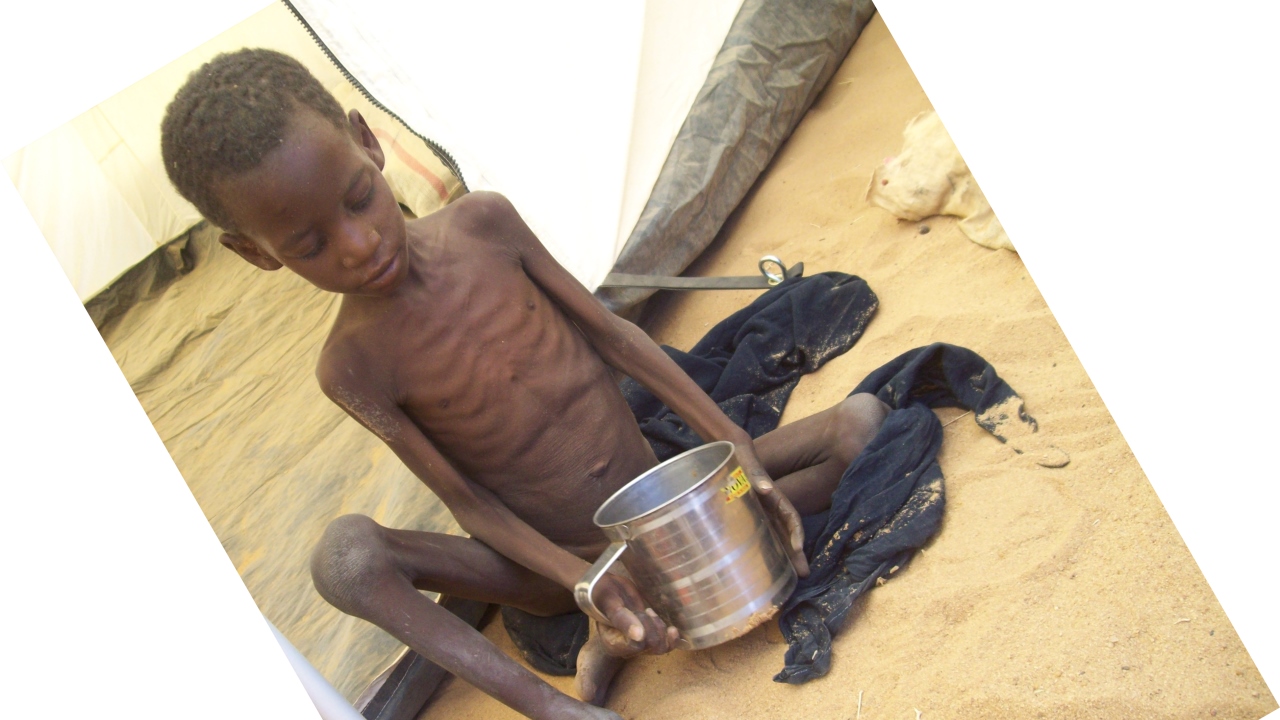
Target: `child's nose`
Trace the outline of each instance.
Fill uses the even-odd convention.
[[[381,242],[381,237],[375,228],[368,227],[352,228],[347,245],[348,250],[343,257],[343,265],[349,269],[355,269],[363,267],[374,257]]]

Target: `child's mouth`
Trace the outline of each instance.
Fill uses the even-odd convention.
[[[395,276],[399,263],[399,255],[397,254],[392,256],[388,263],[369,280],[364,283],[361,287],[367,290],[379,290],[385,288]]]

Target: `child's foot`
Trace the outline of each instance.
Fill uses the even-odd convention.
[[[623,720],[621,716],[603,707],[598,707],[574,700],[565,696],[568,707],[558,708],[549,715],[559,720],[565,719],[576,720]]]
[[[588,640],[580,650],[577,659],[577,670],[575,682],[577,695],[582,701],[598,706],[603,706],[608,689],[614,676],[626,659],[608,654],[593,621],[592,631]]]
[[[549,701],[540,706],[524,708],[522,712],[528,717],[543,720],[622,720],[621,716],[605,708],[594,706],[578,700],[560,692],[552,690],[553,696],[545,699]]]

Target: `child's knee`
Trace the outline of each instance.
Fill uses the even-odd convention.
[[[874,438],[891,409],[873,394],[859,393],[846,398],[837,408],[833,431],[836,444],[836,452],[843,463],[852,463],[870,441]]]
[[[312,553],[310,566],[314,587],[326,601],[346,613],[362,617],[366,614],[368,600],[374,588],[394,570],[382,533],[382,528],[369,517],[354,514],[341,516],[330,523]]]

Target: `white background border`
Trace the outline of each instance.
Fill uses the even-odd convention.
[[[94,715],[146,718],[227,718],[316,719],[316,712],[274,638],[6,174],[0,180],[0,219],[5,265],[0,291],[0,375],[6,387],[0,434],[5,513],[0,529],[5,586],[0,614],[4,643],[5,716],[34,718]],[[121,3],[5,3],[0,59],[10,93],[0,116],[0,157],[7,155],[262,8],[262,0],[207,3],[202,7],[152,1]]]
[[[1274,37],[1280,13],[1261,2],[1205,5],[1123,2],[1091,7],[1027,3],[985,4],[881,1],[888,26],[985,190],[1047,301],[1271,688],[1280,680],[1280,621],[1277,617],[1276,481],[1271,336],[1277,325],[1274,273],[1277,235],[1271,210],[1280,194],[1274,101],[1280,57]],[[0,180],[0,212],[8,277],[0,287],[1,373],[9,389],[0,429],[7,494],[1,535],[7,577],[3,611],[8,714],[49,718],[51,707],[126,711],[137,718],[316,717],[267,628],[8,180]],[[123,3],[5,3],[6,28],[0,50],[11,98],[0,117],[0,157],[15,150],[263,7],[260,0],[193,5],[130,0]]]

